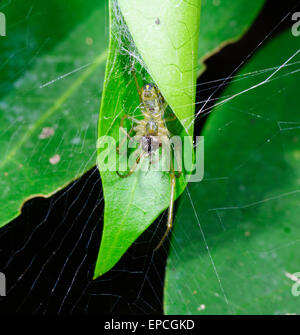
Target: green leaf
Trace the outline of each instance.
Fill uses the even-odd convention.
[[[62,188],[94,165],[96,158],[96,149],[98,108],[105,63],[107,43],[105,35],[105,1],[94,0],[87,3],[81,0],[72,1],[72,6],[55,0],[48,3],[44,1],[30,1],[17,4],[13,2],[3,10],[7,17],[7,36],[0,39],[1,46],[0,125],[0,197],[0,228],[19,214],[21,206],[26,200],[35,196],[48,196]]]
[[[99,128],[99,140],[104,136],[111,136],[118,144],[120,121],[124,114],[133,115],[140,103],[138,94],[133,77],[130,71],[133,59],[139,59],[144,66],[137,72],[137,78],[141,86],[147,82],[155,82],[180,122],[174,133],[181,136],[192,133],[192,126],[188,130],[186,120],[190,124],[194,114],[194,108],[196,73],[197,48],[199,27],[200,1],[178,2],[177,7],[173,3],[163,3],[156,0],[151,2],[138,0],[122,1],[110,1],[110,21],[111,33],[109,55],[106,71],[105,83],[101,106]],[[99,159],[98,163],[103,185],[105,201],[104,226],[101,244],[94,277],[101,275],[113,267],[127,249],[138,237],[170,203],[170,178],[168,172],[156,171],[135,171],[130,177],[122,179],[117,175],[113,161],[106,172],[104,168],[104,159]],[[182,192],[186,184],[183,176],[177,181],[176,190],[176,197]],[[117,149],[113,149],[109,154],[115,157]],[[103,153],[103,149],[99,148],[99,158]]]
[[[208,57],[217,52],[226,45],[234,42],[241,38],[249,28],[260,11],[265,2],[264,0],[249,1],[245,0],[234,1],[230,0],[202,0],[200,29],[199,50],[199,57],[198,61],[200,65],[199,73],[204,71],[205,67],[203,63]]]
[[[203,131],[205,139],[205,179],[200,183],[191,183],[181,198],[176,217],[175,227],[172,237],[170,255],[168,261],[164,297],[165,313],[170,314],[277,314],[298,313],[299,300],[291,292],[292,285],[295,284],[295,272],[299,272],[298,243],[300,236],[299,216],[300,172],[300,158],[299,143],[300,139],[299,90],[300,39],[293,36],[289,30],[274,39],[261,49],[242,70],[236,80],[225,91],[213,110]]]

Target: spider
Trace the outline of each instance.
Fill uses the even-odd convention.
[[[156,85],[151,83],[146,83],[141,89],[136,76],[135,70],[132,66],[131,71],[133,75],[135,83],[140,100],[140,109],[144,119],[139,120],[127,114],[122,117],[120,124],[120,130],[124,129],[123,125],[126,119],[133,121],[136,125],[132,127],[126,136],[132,140],[130,136],[131,132],[135,132],[134,140],[140,144],[136,150],[140,151],[134,164],[126,174],[120,174],[118,170],[117,173],[121,178],[126,178],[133,174],[137,167],[143,157],[150,157],[150,165],[151,163],[151,157],[162,145],[164,141],[168,141],[170,134],[166,126],[165,122],[174,120],[176,117],[165,119],[163,117],[167,106],[161,93]],[[154,250],[159,249],[168,235],[173,225],[173,216],[176,178],[179,178],[181,171],[175,174],[173,161],[171,156],[170,163],[170,168],[169,172],[171,185],[170,197],[167,224],[167,228],[161,240]],[[123,143],[119,143],[117,150],[118,154]]]

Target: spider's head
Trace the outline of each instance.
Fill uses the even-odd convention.
[[[158,88],[155,84],[149,83],[148,83],[144,85],[141,90],[141,96],[143,100],[149,100],[158,99],[162,98],[162,96]]]
[[[141,90],[142,98],[146,100],[150,99],[154,99],[157,98],[158,94],[158,90],[155,84],[148,83],[144,85]]]

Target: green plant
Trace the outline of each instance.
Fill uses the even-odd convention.
[[[0,226],[4,226],[17,216],[26,200],[39,195],[50,196],[80,176],[96,164],[96,143],[99,136],[110,135],[117,140],[120,119],[124,114],[132,112],[139,103],[138,97],[130,69],[134,59],[138,70],[138,80],[142,82],[155,81],[169,105],[169,112],[175,114],[178,120],[176,136],[193,135],[193,124],[203,112],[210,114],[201,133],[205,138],[205,177],[201,183],[187,183],[183,175],[177,183],[176,198],[181,195],[178,205],[167,268],[165,291],[165,311],[171,314],[198,313],[295,313],[296,299],[290,294],[291,274],[298,271],[299,263],[295,256],[299,232],[297,225],[299,181],[299,163],[298,136],[299,130],[297,88],[299,77],[297,70],[299,41],[289,30],[272,40],[252,56],[247,64],[238,72],[210,112],[205,104],[195,111],[196,77],[205,70],[204,60],[223,46],[240,38],[249,28],[265,1],[178,1],[177,5],[163,5],[158,1],[126,0],[110,1],[109,13],[111,21],[109,48],[107,52],[107,35],[101,33],[106,29],[105,1],[90,1],[87,7],[79,0],[70,5],[54,0],[49,4],[37,3],[47,14],[48,20],[41,20],[39,16],[30,17],[34,37],[24,53],[26,42],[20,20],[28,11],[28,4],[7,9],[11,24],[6,39],[1,39],[0,134],[2,160],[0,162],[1,185]],[[94,279],[110,270],[145,229],[168,207],[170,187],[168,174],[144,173],[122,180],[114,172],[101,172],[105,201],[104,228]],[[48,24],[52,10],[56,10],[55,23],[61,28],[55,32]],[[104,81],[98,130],[99,85]],[[66,20],[66,14],[70,8],[77,14]],[[185,298],[186,304],[180,303],[182,294]],[[286,303],[279,308],[278,299]],[[105,62],[107,58],[106,73],[104,80]],[[162,8],[168,10],[168,15],[163,13]],[[249,274],[255,277],[249,282]],[[243,293],[236,290],[237,285]]]

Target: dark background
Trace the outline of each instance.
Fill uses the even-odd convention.
[[[100,243],[103,220],[103,196],[101,188],[101,182],[98,171],[94,168],[69,186],[48,199],[36,198],[26,202],[19,217],[0,230],[0,271],[6,273],[7,283],[7,297],[0,297],[0,314],[128,314],[163,314],[163,288],[168,246],[168,241],[155,255],[153,251],[165,230],[165,212],[155,221],[130,248],[114,268],[99,279],[92,281],[93,271]],[[299,1],[281,1],[269,0],[246,35],[238,42],[227,46],[206,61],[207,69],[198,81],[197,101],[202,101],[208,98],[215,89],[202,83],[229,76],[268,35],[263,44],[282,31],[292,26],[291,16],[293,12],[300,11]],[[206,118],[202,116],[196,123],[195,134],[199,134]],[[227,82],[216,92],[215,98],[222,92]]]

